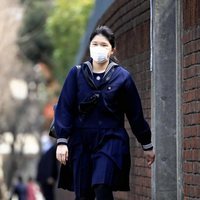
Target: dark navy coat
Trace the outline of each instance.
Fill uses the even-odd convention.
[[[42,155],[38,163],[37,174],[37,178],[36,176],[37,181],[40,185],[42,190],[42,192],[46,200],[53,200],[55,199],[54,188],[55,184],[50,184],[48,181],[48,179],[53,179],[56,183],[58,176],[58,163],[56,159],[56,147],[54,144],[49,150]]]
[[[129,72],[119,65],[111,62],[108,67],[99,85],[95,85],[92,69],[91,60],[90,62],[84,63],[79,67],[76,66],[71,69],[66,79],[57,104],[55,115],[55,129],[58,136],[57,143],[60,144],[68,142],[70,161],[83,159],[82,153],[86,148],[83,146],[87,146],[88,150],[93,152],[93,159],[95,160],[95,156],[100,153],[106,155],[116,165],[119,170],[118,176],[118,180],[111,184],[114,190],[129,190],[129,178],[130,163],[129,140],[128,135],[124,127],[124,118],[126,114],[133,133],[141,144],[144,150],[148,149],[152,147],[151,140],[151,133],[149,125],[144,118],[140,98],[133,80]],[[74,190],[73,181],[76,181],[76,178],[70,181],[62,175],[70,172],[69,165],[62,167],[59,186],[63,188]],[[83,166],[88,164],[87,157],[85,157],[85,162],[81,162]],[[85,177],[90,177],[89,170]],[[68,168],[68,170],[64,172],[64,168]],[[108,181],[105,176],[105,182]],[[65,176],[72,176],[69,174]],[[97,166],[97,172],[99,170]]]

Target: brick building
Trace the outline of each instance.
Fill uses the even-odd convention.
[[[200,0],[162,0],[120,0],[110,1],[106,7],[98,18],[94,17],[101,5],[99,0],[97,0],[95,9],[89,25],[93,24],[93,29],[96,25],[103,24],[108,25],[115,32],[117,40],[117,56],[121,64],[127,67],[132,74],[135,81],[141,97],[145,116],[151,125],[156,155],[156,161],[152,168],[148,168],[143,156],[141,148],[133,136],[127,122],[127,128],[130,134],[132,159],[131,177],[131,191],[127,193],[116,193],[116,199],[121,200],[129,199],[132,200],[145,200],[149,199],[160,200],[179,200],[183,199],[187,200],[200,199]],[[83,58],[88,55],[87,48],[82,48],[78,58],[85,59]],[[88,39],[86,36],[83,45],[88,46]],[[93,30],[88,29],[87,36]]]

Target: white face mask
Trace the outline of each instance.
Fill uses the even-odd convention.
[[[90,55],[92,59],[98,63],[103,63],[107,61],[108,59],[108,54],[109,50],[105,48],[101,47],[90,47]]]

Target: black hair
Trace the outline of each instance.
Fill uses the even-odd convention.
[[[18,176],[18,180],[21,184],[23,181],[23,179],[21,175]]]
[[[115,49],[115,38],[114,34],[111,29],[106,26],[98,26],[95,31],[91,34],[90,38],[90,42],[91,42],[93,38],[97,35],[101,35],[100,34],[107,38],[107,39],[111,45],[113,49],[114,47]]]

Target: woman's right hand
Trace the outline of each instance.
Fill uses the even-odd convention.
[[[68,160],[68,149],[67,145],[63,144],[59,144],[61,145],[57,145],[56,153],[56,157],[57,159],[60,163],[65,165],[67,160]]]

